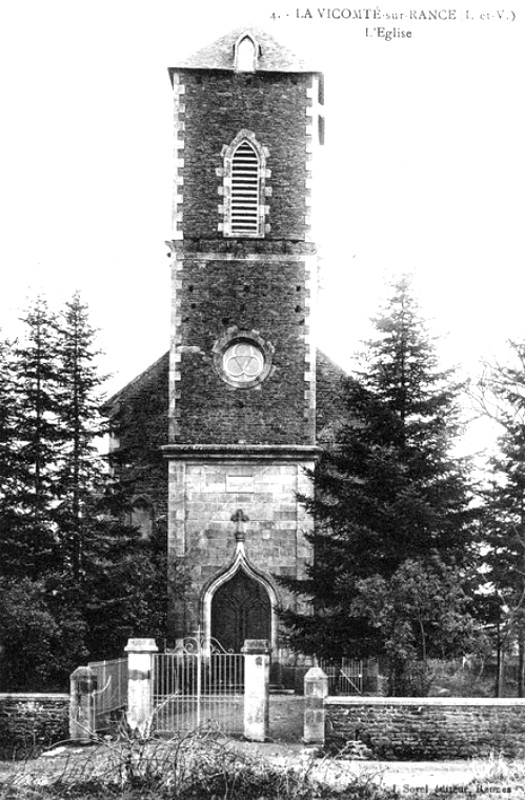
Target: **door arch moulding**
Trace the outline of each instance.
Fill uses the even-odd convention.
[[[277,630],[278,626],[277,613],[277,608],[279,604],[279,597],[273,584],[267,576],[252,565],[246,554],[243,542],[238,542],[235,555],[230,565],[224,570],[210,580],[205,586],[202,593],[200,605],[200,617],[205,647],[209,645],[211,636],[212,604],[215,593],[222,586],[234,577],[237,572],[241,571],[264,588],[268,595],[270,603],[270,621],[271,639],[270,643],[273,652],[277,653]]]

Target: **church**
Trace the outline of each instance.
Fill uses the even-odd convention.
[[[266,32],[255,28],[238,28],[168,70],[174,97],[173,228],[167,245],[171,272],[171,339],[168,352],[106,403],[113,433],[112,452],[121,453],[126,466],[133,521],[146,537],[159,524],[166,529],[171,592],[168,639],[172,647],[191,634],[218,640],[225,649],[240,653],[245,639],[267,639],[271,643],[273,663],[293,669],[300,657],[289,652],[279,626],[277,608],[299,602],[280,586],[278,576],[302,577],[313,554],[305,536],[313,524],[296,497],[312,492],[309,475],[336,413],[342,371],[316,348],[311,332],[318,278],[318,255],[312,236],[312,187],[316,153],[324,140],[324,78]],[[182,573],[185,577],[184,591],[175,584]]]

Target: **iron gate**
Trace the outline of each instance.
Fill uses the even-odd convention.
[[[89,662],[88,666],[95,672],[97,681],[97,688],[93,693],[95,712],[95,728],[97,732],[108,730],[122,718],[123,713],[127,707],[128,693],[128,665],[127,658],[118,659],[95,662]]]
[[[225,651],[216,640],[203,640],[198,637],[187,637],[176,651],[157,654],[153,656],[153,685],[154,723],[156,731],[167,733],[194,730],[202,726],[210,725],[227,734],[242,734],[244,727],[244,655]]]
[[[336,662],[324,661],[320,661],[320,665],[328,678],[328,690],[330,695],[359,695],[363,694],[364,688],[364,681],[367,670],[367,663],[363,661],[355,659],[342,659]]]

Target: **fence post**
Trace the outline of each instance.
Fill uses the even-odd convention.
[[[328,693],[328,678],[322,669],[317,667],[312,667],[306,674],[304,680],[304,695],[305,699],[304,718],[304,725],[303,742],[309,744],[324,744],[325,738],[325,717],[324,700]]]
[[[244,657],[245,686],[244,691],[244,735],[247,740],[264,742],[268,736],[269,724],[269,696],[270,648],[268,640],[264,639],[246,640],[242,650]]]
[[[96,735],[95,712],[95,703],[94,692],[97,688],[97,678],[95,673],[89,666],[80,666],[70,676],[70,702],[69,731],[70,739],[78,743],[86,744],[92,742]]]
[[[132,730],[137,730],[143,736],[145,735],[153,712],[153,656],[158,650],[154,638],[130,638],[125,649],[128,655],[128,701],[127,722]]]

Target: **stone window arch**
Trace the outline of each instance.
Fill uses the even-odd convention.
[[[235,71],[240,72],[255,72],[257,68],[257,61],[259,53],[259,48],[252,36],[248,34],[243,34],[237,41],[235,45]]]

